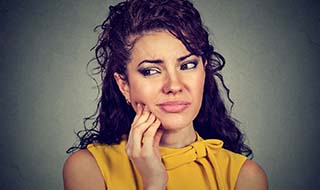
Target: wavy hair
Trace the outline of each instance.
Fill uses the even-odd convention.
[[[114,144],[119,144],[124,134],[128,135],[135,113],[132,107],[126,103],[126,101],[119,89],[113,76],[116,71],[127,80],[127,73],[126,66],[130,59],[130,50],[137,39],[147,32],[163,30],[168,31],[181,41],[191,53],[202,58],[203,62],[207,62],[205,70],[206,74],[202,104],[199,112],[194,121],[195,130],[205,139],[214,138],[223,140],[225,149],[248,156],[252,156],[252,150],[244,142],[244,136],[237,126],[235,121],[228,112],[219,91],[219,82],[225,90],[229,101],[234,104],[229,95],[229,90],[226,86],[220,71],[222,70],[225,64],[225,60],[223,56],[216,51],[209,41],[209,36],[206,28],[203,24],[199,13],[192,3],[187,0],[127,0],[109,8],[109,14],[105,21],[95,29],[102,29],[95,47],[95,61],[97,65],[94,69],[96,74],[100,75],[102,81],[101,88],[101,95],[98,102],[96,112],[92,115],[84,119],[84,129],[76,133],[80,142],[68,149],[68,153],[75,151],[77,149],[85,149],[89,143]]]

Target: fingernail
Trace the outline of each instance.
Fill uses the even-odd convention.
[[[146,104],[144,107],[144,111],[147,112],[149,112],[148,106]]]
[[[153,122],[154,122],[158,119],[156,117],[152,112],[149,117],[153,118]]]

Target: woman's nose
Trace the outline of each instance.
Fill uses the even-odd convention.
[[[168,72],[165,77],[165,82],[163,88],[163,92],[166,94],[175,94],[182,91],[183,87],[183,82],[182,84],[181,77],[175,72],[168,73],[170,72]]]

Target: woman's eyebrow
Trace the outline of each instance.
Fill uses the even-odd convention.
[[[193,55],[195,55],[191,53],[189,54],[188,54],[177,59],[178,62],[180,62]]]
[[[145,60],[141,61],[138,65],[139,66],[144,63],[160,64],[161,64],[165,61],[158,59],[154,60]],[[193,55],[191,52],[190,54],[188,54],[184,56],[178,58],[177,61],[180,62]]]
[[[163,62],[163,60],[158,59],[156,60],[145,60],[141,61],[138,65],[139,66],[144,63],[160,64],[164,63]]]

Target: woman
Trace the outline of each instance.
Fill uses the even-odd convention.
[[[205,30],[198,12],[189,1],[185,0],[162,1],[158,0],[129,0],[112,7],[108,17],[101,26],[102,30],[96,49],[96,59],[99,64],[98,68],[102,78],[102,92],[96,114],[86,120],[94,119],[93,128],[84,130],[78,133],[80,144],[69,151],[80,150],[72,154],[66,161],[64,167],[64,185],[66,189],[182,189],[267,189],[267,180],[264,171],[254,162],[242,155],[250,156],[252,152],[250,148],[244,144],[243,136],[228,113],[220,96],[216,79],[220,79],[222,85],[228,91],[219,72],[224,67],[224,58],[216,52],[208,40],[208,34]]]

